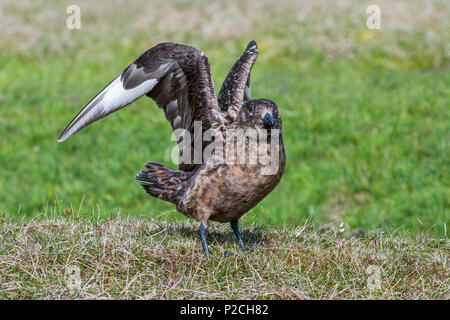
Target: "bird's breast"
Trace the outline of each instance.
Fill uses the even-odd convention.
[[[225,222],[232,221],[238,219],[256,205],[274,189],[281,179],[284,171],[284,157],[281,157],[277,166],[268,170],[268,165],[256,164],[205,164],[197,173],[193,178],[178,206],[178,209],[185,214],[194,218],[202,211],[208,210],[211,214],[210,220]]]

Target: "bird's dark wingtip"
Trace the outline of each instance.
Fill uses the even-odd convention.
[[[258,47],[256,42],[255,40],[251,40],[247,46],[246,51],[256,51],[256,52],[258,51]]]

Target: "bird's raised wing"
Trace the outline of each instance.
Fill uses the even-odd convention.
[[[203,52],[193,47],[174,43],[161,43],[148,50],[126,69],[88,103],[60,135],[58,141],[62,142],[91,123],[104,117],[130,104],[144,95],[153,99],[159,107],[163,109],[167,120],[171,123],[173,130],[180,129],[186,129],[192,134],[195,121],[201,121],[203,131],[220,126],[223,120],[214,90],[208,59]],[[190,165],[183,167],[180,163],[180,170],[192,169]]]
[[[218,96],[218,102],[221,110],[226,116],[226,121],[234,121],[242,105],[246,101],[251,100],[250,87],[250,73],[258,55],[258,48],[256,43],[253,39],[248,45],[245,51],[235,63],[225,79]]]

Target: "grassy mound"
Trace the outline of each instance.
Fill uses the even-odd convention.
[[[99,299],[313,299],[321,298],[338,299],[368,298],[375,299],[449,299],[449,277],[448,254],[450,248],[448,240],[432,239],[424,235],[412,236],[405,234],[348,234],[339,229],[324,227],[316,229],[309,225],[296,228],[276,228],[251,225],[243,228],[243,235],[251,252],[241,252],[228,226],[213,224],[208,236],[213,256],[209,260],[203,256],[197,232],[197,224],[188,222],[173,224],[152,220],[137,219],[125,221],[118,218],[96,223],[76,219],[64,218],[20,223],[2,222],[0,229],[0,297],[11,299],[57,299],[72,298]]]

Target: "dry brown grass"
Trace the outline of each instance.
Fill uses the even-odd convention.
[[[347,236],[332,228],[314,229],[308,225],[296,228],[275,229],[252,226],[243,229],[244,237],[252,251],[247,253],[240,252],[227,225],[214,225],[209,235],[212,258],[206,259],[202,254],[195,223],[172,224],[155,220],[137,220],[123,221],[119,218],[104,222],[94,223],[66,218],[54,218],[18,224],[3,221],[0,228],[0,296],[5,299],[62,299],[73,298],[96,299],[313,299],[321,298],[334,299],[372,298],[377,299],[449,299],[448,271],[449,240],[432,239],[423,235],[412,238],[407,235],[397,236],[378,234],[367,237]],[[66,272],[71,265],[80,269],[80,290],[68,288]],[[369,266],[380,267],[380,289],[369,290],[367,283],[370,276],[367,272]]]

